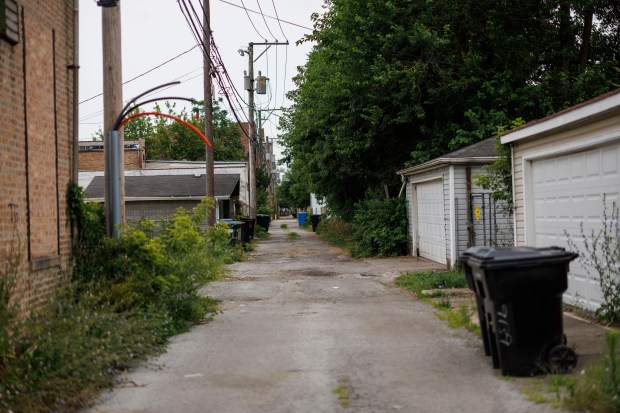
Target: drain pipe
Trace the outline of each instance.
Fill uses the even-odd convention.
[[[73,29],[73,44],[74,48],[73,55],[73,64],[71,67],[73,70],[73,163],[72,178],[76,185],[79,181],[79,97],[79,0],[74,0],[73,11],[74,24]]]

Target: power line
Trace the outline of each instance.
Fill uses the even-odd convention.
[[[194,46],[187,50],[148,70],[122,83],[124,85],[133,81],[167,64],[188,53],[199,46],[196,43]],[[103,92],[84,100],[78,103],[81,104],[87,102],[96,98],[103,95]]]
[[[275,17],[267,15],[264,16],[271,19],[274,19],[287,24],[305,29],[312,31],[313,29],[299,24],[284,20],[278,19]],[[218,0],[221,2],[238,8],[242,8],[243,9],[245,7],[240,6],[237,4],[224,0]],[[260,13],[254,10],[245,8],[246,11],[247,12],[251,12],[256,14],[260,14]]]
[[[252,26],[260,38],[265,39],[267,38],[263,36],[262,36],[258,30],[257,29],[249,14],[248,9],[246,8],[244,3],[243,0],[241,0],[241,3]]]
[[[272,33],[268,24],[267,23],[266,19],[259,2],[260,1],[256,0],[260,11],[260,13],[267,29],[271,35],[273,39],[277,40],[276,36]]]
[[[272,3],[278,24],[283,35],[286,41],[288,42],[288,39],[282,28],[281,22],[278,15],[274,0],[272,0]]]

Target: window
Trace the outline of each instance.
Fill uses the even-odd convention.
[[[0,37],[1,37],[9,41],[10,43],[15,44],[19,42],[19,29],[18,6],[16,0],[0,0]]]

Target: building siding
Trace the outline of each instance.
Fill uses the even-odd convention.
[[[525,207],[525,196],[524,176],[525,162],[524,157],[530,157],[538,153],[542,153],[566,146],[577,143],[583,143],[587,145],[587,142],[597,136],[608,135],[614,136],[616,133],[616,139],[620,140],[620,118],[613,117],[597,123],[585,125],[542,138],[525,141],[520,141],[513,143],[513,149],[514,169],[513,173],[514,181],[515,230],[515,245],[526,245],[527,241],[526,236]],[[554,156],[550,154],[548,157]]]
[[[17,2],[19,10],[19,42],[14,45],[0,38],[0,129],[0,161],[3,179],[0,183],[0,257],[4,260],[18,257],[19,267],[13,299],[24,312],[42,305],[65,277],[70,257],[70,231],[66,214],[65,195],[72,168],[72,74],[73,36],[73,11],[70,3],[51,0],[22,0]]]

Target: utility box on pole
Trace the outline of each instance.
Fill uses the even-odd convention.
[[[267,86],[267,82],[268,78],[265,76],[261,75],[261,73],[259,70],[259,74],[256,79],[257,84],[256,87],[256,93],[262,95],[266,94]]]

